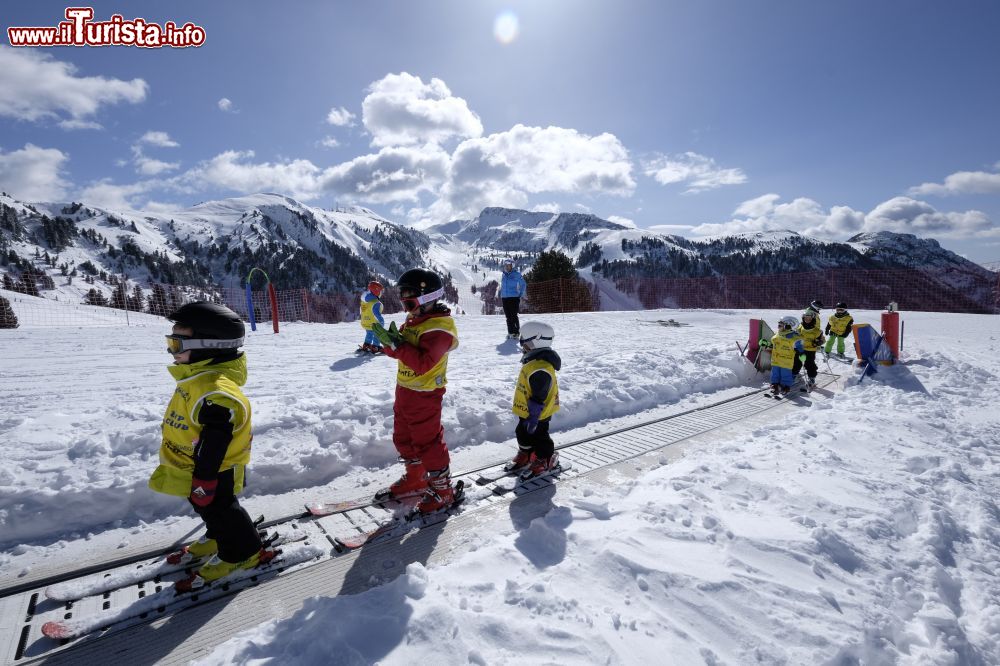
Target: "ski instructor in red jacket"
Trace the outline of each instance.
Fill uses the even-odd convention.
[[[397,330],[394,323],[387,329],[377,323],[371,328],[382,344],[385,355],[397,359],[398,363],[394,410],[393,442],[405,466],[404,475],[387,489],[377,494],[376,498],[396,498],[422,496],[416,510],[424,514],[445,510],[456,501],[456,491],[451,482],[449,463],[450,459],[441,424],[442,401],[446,390],[446,375],[449,352],[458,346],[457,329],[450,310],[438,300],[444,296],[443,280],[435,273],[427,269],[415,268],[405,272],[398,280],[399,295],[407,316],[405,323]]]

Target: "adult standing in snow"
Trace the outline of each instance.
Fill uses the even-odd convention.
[[[502,274],[500,288],[500,295],[507,325],[508,337],[514,339],[519,338],[520,331],[519,314],[520,300],[526,290],[526,283],[520,272],[515,269],[512,259],[504,259],[502,266]]]
[[[450,458],[441,424],[442,403],[447,382],[446,375],[449,353],[458,346],[457,329],[450,310],[437,300],[444,296],[444,286],[441,277],[427,269],[415,268],[405,272],[398,280],[399,295],[407,316],[406,322],[397,330],[394,321],[388,329],[376,323],[371,327],[383,346],[383,354],[398,360],[395,397],[393,442],[405,467],[403,476],[387,489],[376,494],[376,498],[398,499],[423,495],[416,509],[426,515],[450,507],[457,500],[450,476]]]
[[[160,463],[149,480],[150,488],[158,492],[187,498],[206,526],[205,535],[181,550],[178,558],[211,558],[188,578],[175,584],[179,591],[196,589],[240,569],[249,569],[271,560],[276,553],[263,547],[260,536],[250,517],[236,499],[245,484],[245,468],[250,458],[252,436],[250,403],[240,388],[247,380],[246,356],[238,350],[244,341],[245,328],[240,316],[225,306],[207,302],[193,302],[182,306],[167,317],[175,323],[167,340],[167,349],[175,363],[167,368],[178,383],[162,421],[162,440],[159,456]]]

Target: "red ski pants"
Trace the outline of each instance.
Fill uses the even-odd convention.
[[[429,471],[443,469],[449,466],[450,459],[441,424],[441,411],[445,388],[425,392],[412,390],[397,385],[395,394],[393,442],[400,456],[405,459],[420,459],[425,469]]]

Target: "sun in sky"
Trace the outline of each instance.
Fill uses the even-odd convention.
[[[519,23],[517,15],[513,11],[507,10],[500,13],[496,18],[494,24],[494,34],[497,40],[504,45],[512,43],[517,37],[519,32]]]

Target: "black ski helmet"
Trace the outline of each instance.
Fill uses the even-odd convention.
[[[204,344],[197,348],[191,349],[191,363],[212,358],[233,358],[238,356],[237,349],[244,343],[245,327],[239,315],[224,305],[202,301],[185,304],[167,316],[167,319],[179,325],[193,329],[192,340],[218,340],[222,344],[209,346]]]
[[[434,302],[444,295],[444,286],[441,277],[432,270],[421,268],[413,268],[403,273],[397,280],[397,284],[401,301],[405,309],[409,312],[416,310],[419,306]]]
[[[847,309],[847,304],[844,302],[838,302],[835,307],[839,310],[840,309]]]
[[[167,316],[169,320],[183,326],[192,328],[194,332],[193,337],[203,339],[229,340],[242,339],[245,334],[245,326],[239,315],[224,305],[202,301],[185,304]]]

